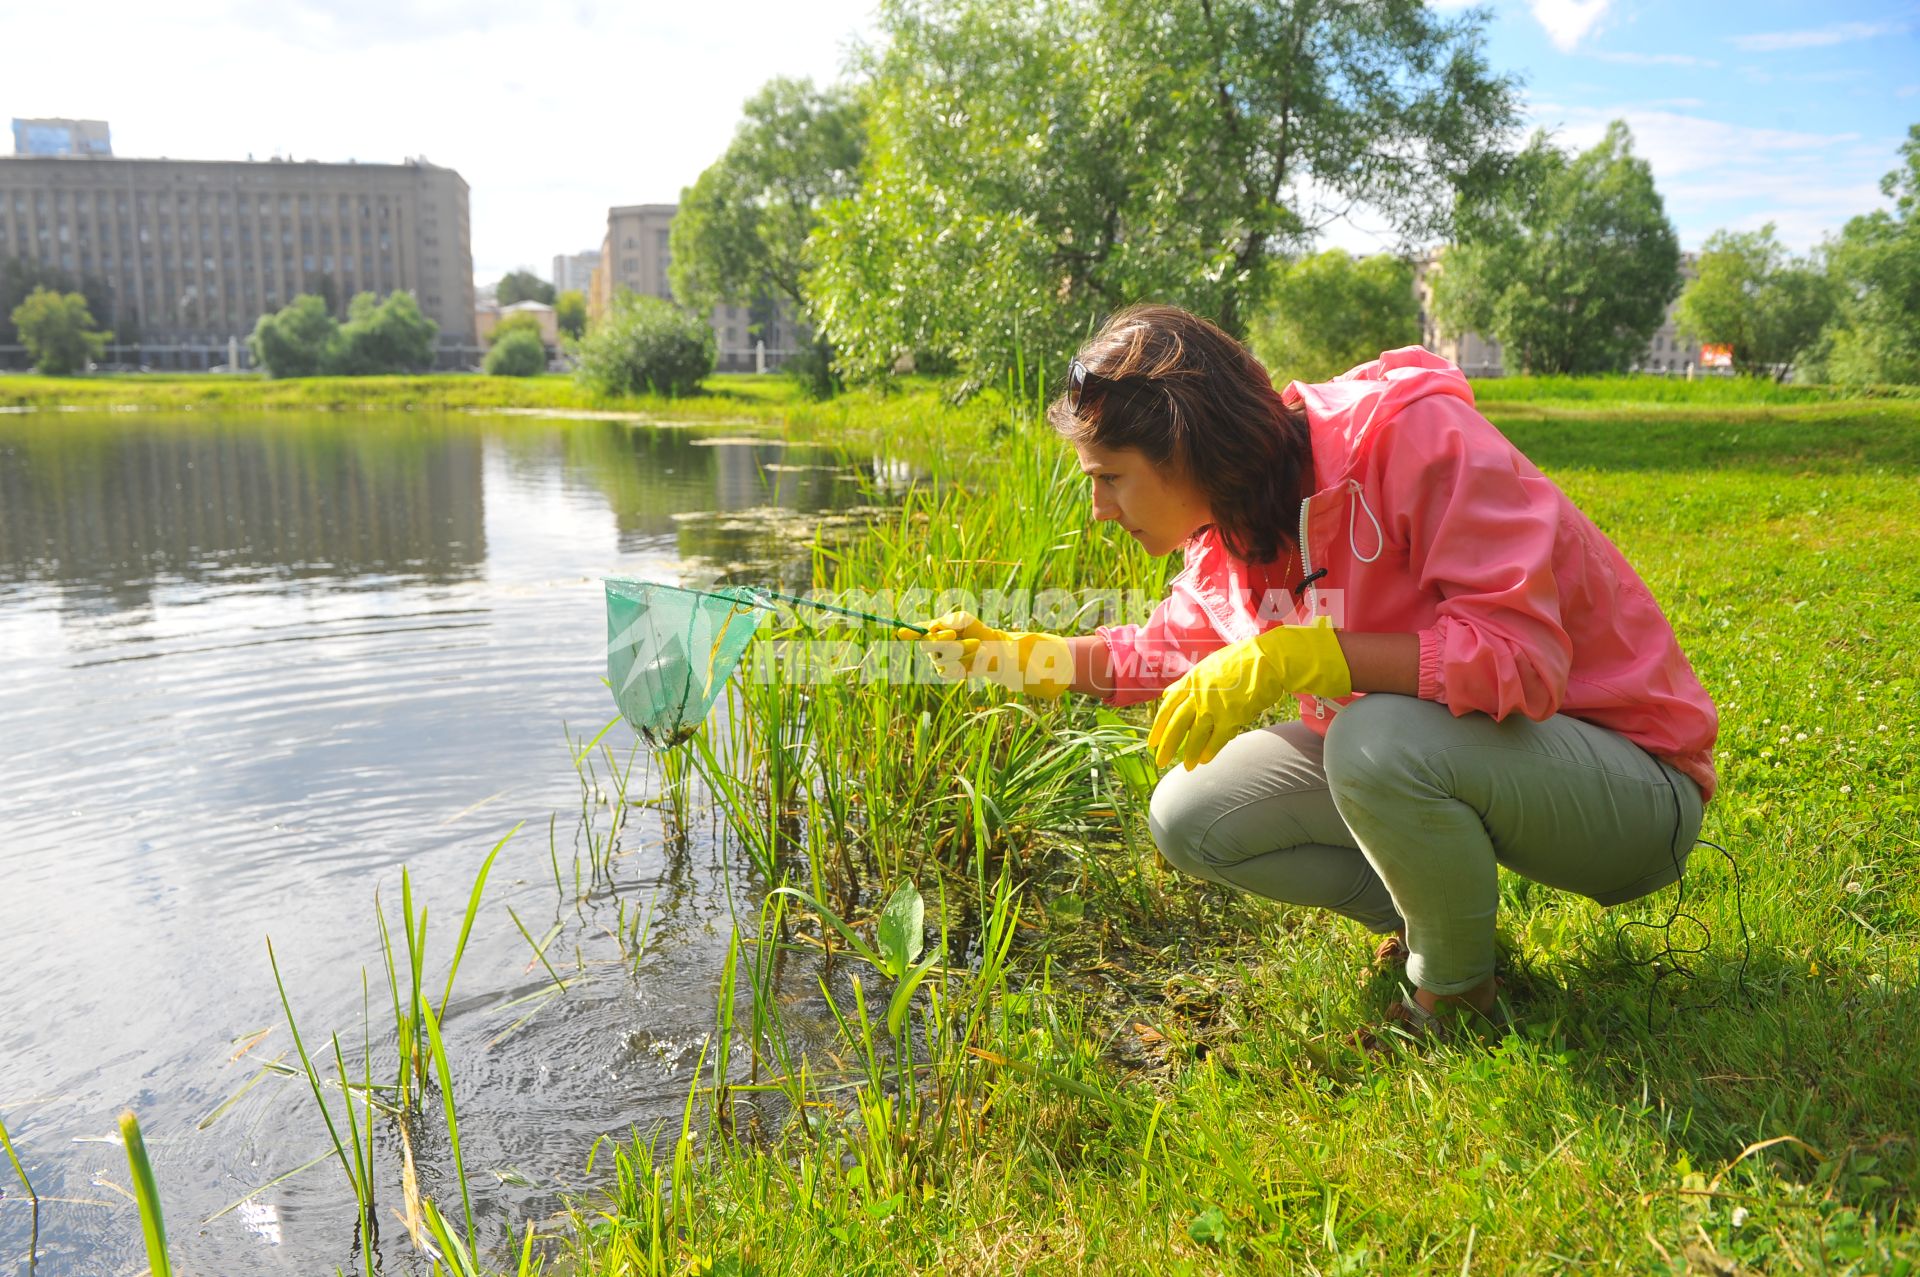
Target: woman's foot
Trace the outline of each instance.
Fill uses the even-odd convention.
[[[1444,1006],[1453,1006],[1471,1010],[1486,1018],[1492,1018],[1497,1004],[1499,983],[1496,976],[1490,974],[1487,978],[1470,989],[1455,995],[1439,995],[1423,988],[1416,989],[1413,995],[1421,1010],[1431,1014]]]
[[[1460,995],[1437,995],[1425,989],[1415,989],[1406,997],[1388,1005],[1385,1015],[1385,1024],[1379,1029],[1361,1032],[1357,1038],[1358,1044],[1370,1052],[1386,1052],[1394,1037],[1421,1039],[1442,1035],[1450,1024],[1464,1024],[1478,1032],[1506,1024],[1506,1016],[1499,1004],[1500,980],[1491,976],[1485,981]]]

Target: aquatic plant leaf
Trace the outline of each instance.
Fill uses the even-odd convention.
[[[893,978],[899,979],[919,957],[924,945],[924,901],[913,881],[907,880],[899,885],[883,909],[876,930],[876,942],[884,961],[883,970]]]

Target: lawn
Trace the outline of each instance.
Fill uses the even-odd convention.
[[[1370,1056],[1352,1043],[1396,991],[1368,962],[1372,938],[1339,918],[1236,898],[1161,870],[1146,839],[1127,728],[1083,704],[1027,714],[977,690],[821,688],[799,705],[749,696],[708,773],[738,837],[767,848],[768,862],[867,918],[901,877],[948,893],[943,925],[993,938],[995,877],[1019,888],[1005,971],[979,942],[886,1048],[887,974],[864,972],[864,1015],[845,984],[834,990],[853,1037],[791,1093],[814,1117],[771,1143],[659,1134],[651,1152],[677,1170],[648,1173],[644,1150],[607,1201],[582,1210],[574,1243],[585,1271],[979,1272],[1778,1271],[1899,1273],[1919,1262],[1920,1011],[1916,1007],[1920,606],[1920,410],[1889,400],[1605,407],[1546,397],[1505,409],[1482,388],[1491,416],[1612,535],[1652,586],[1722,713],[1721,788],[1704,828],[1683,889],[1612,911],[1505,876],[1501,950],[1519,1026],[1509,1037]],[[1038,426],[975,450],[956,484],[821,568],[821,584],[1026,586],[1157,585],[1156,569],[1085,528],[1082,488]],[[859,799],[833,807],[834,767],[767,768],[756,744],[794,722],[785,757],[848,759]],[[763,978],[753,1028],[777,1035],[779,989]],[[784,860],[772,809],[810,814]],[[1070,763],[1055,765],[1034,736],[1078,742]],[[818,869],[849,860],[849,883]],[[761,1076],[792,1065],[768,1054]]]

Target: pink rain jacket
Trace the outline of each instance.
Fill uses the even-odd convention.
[[[1184,568],[1146,624],[1102,628],[1116,684],[1112,704],[1150,699],[1209,652],[1278,624],[1324,614],[1353,632],[1415,632],[1420,640],[1418,696],[1446,704],[1456,716],[1478,711],[1500,719],[1516,712],[1539,721],[1559,712],[1616,731],[1691,777],[1710,800],[1717,783],[1711,757],[1718,715],[1650,591],[1607,537],[1475,409],[1471,387],[1457,366],[1418,346],[1391,351],[1324,384],[1290,383],[1284,395],[1307,410],[1316,491],[1301,505],[1298,549],[1283,559],[1254,566],[1233,558],[1210,527],[1186,544]],[[1338,704],[1302,696],[1304,720],[1323,735]]]

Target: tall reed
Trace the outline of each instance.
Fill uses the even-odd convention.
[[[18,1156],[4,1121],[0,1119],[0,1147],[5,1153],[29,1199],[31,1216],[28,1258],[29,1270],[33,1267],[38,1249],[38,1232],[40,1200]]]

